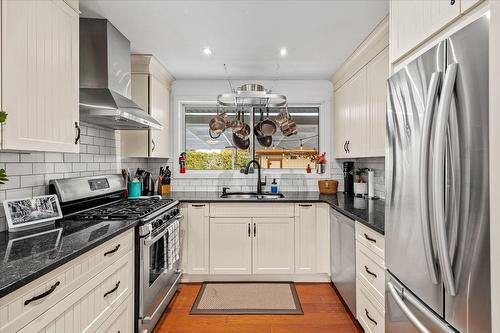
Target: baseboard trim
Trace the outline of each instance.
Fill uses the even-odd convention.
[[[305,282],[310,282],[314,283],[323,282],[331,282],[330,277],[327,273],[315,274],[276,274],[266,275],[262,274],[256,275],[239,274],[227,275],[223,274],[219,275],[201,274],[188,274],[184,273],[181,282],[184,283],[191,283],[196,282],[196,283],[208,281],[282,281]]]

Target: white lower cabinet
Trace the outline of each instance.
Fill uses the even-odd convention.
[[[210,218],[210,274],[251,274],[252,270],[252,218],[247,218],[232,217],[230,218]]]
[[[382,333],[385,329],[385,279],[384,256],[384,237],[378,233],[370,229],[356,221],[356,306],[357,318],[365,332]]]
[[[367,333],[385,333],[385,315],[384,311],[373,297],[366,287],[358,282],[356,283],[361,285],[357,290],[357,304],[356,308],[357,314],[357,318],[361,325]]]
[[[290,274],[294,273],[294,218],[253,218],[253,274]]]
[[[129,308],[120,317],[120,332],[133,332],[134,258],[133,243],[134,231],[130,230],[88,252],[0,299],[0,332],[5,333],[21,332],[26,333],[43,332],[62,333],[95,332],[106,326],[112,327],[113,315],[118,309]],[[47,295],[38,300],[33,299],[49,290],[53,290]],[[113,332],[103,328],[102,332]]]
[[[129,298],[118,307],[110,316],[103,325],[97,329],[96,333],[134,333],[134,306],[133,297],[129,295]]]
[[[209,261],[209,231],[210,227],[209,210],[209,204],[196,204],[192,203],[182,207],[183,214],[185,215],[185,223],[182,224],[185,229],[184,245],[183,266],[187,274],[208,274],[210,270]]]
[[[187,220],[184,224],[185,240],[182,266],[187,274],[184,281],[197,281],[208,274],[219,275],[294,275],[302,281],[329,281],[330,262],[329,251],[329,208],[327,204],[313,203],[244,203],[225,202],[221,203],[193,203],[183,204],[182,208]]]
[[[316,264],[317,254],[316,247],[317,229],[316,231],[317,223],[317,217],[316,204],[302,204],[296,204],[295,209],[295,263],[296,273],[316,273]]]

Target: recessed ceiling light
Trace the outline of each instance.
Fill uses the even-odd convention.
[[[287,49],[285,48],[281,48],[280,51],[280,55],[283,57],[287,55]]]
[[[212,50],[210,48],[206,47],[205,46],[202,51],[204,55],[208,56],[212,55]]]

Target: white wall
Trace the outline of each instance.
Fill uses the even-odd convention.
[[[259,83],[268,89],[272,88],[273,92],[286,95],[290,105],[318,105],[320,109],[320,150],[326,152],[330,167],[325,175],[307,175],[304,170],[266,170],[265,174],[270,178],[278,178],[282,191],[317,191],[317,178],[342,178],[340,165],[331,158],[332,154],[332,104],[333,86],[329,80],[236,80],[231,82],[234,88],[246,83]],[[184,149],[184,128],[183,105],[195,102],[210,102],[215,103],[218,94],[231,92],[228,80],[177,80],[173,82],[171,91],[173,123],[173,156],[178,156]],[[188,174],[181,175],[176,172],[173,182],[173,191],[217,191],[223,186],[229,186],[232,190],[236,189],[247,190],[255,184],[254,176],[243,175],[233,171],[222,171],[204,172],[188,171]],[[178,170],[177,164],[173,170]]]
[[[498,92],[500,91],[500,1],[490,1],[491,18],[490,33],[490,117],[490,127],[489,131],[490,139],[490,219],[491,245],[491,274],[492,300],[492,332],[500,332],[500,291],[500,206],[496,203],[500,202],[500,178],[496,176],[496,170],[500,170],[500,147],[497,142],[500,142],[500,96]]]

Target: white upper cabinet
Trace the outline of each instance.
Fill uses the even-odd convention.
[[[152,55],[132,55],[132,98],[144,111],[149,113],[154,118],[164,127],[160,130],[156,129],[138,130],[121,130],[121,152],[123,157],[146,157],[167,158],[171,158],[170,145],[170,89],[171,83],[174,79],[158,61]]]
[[[367,100],[368,114],[366,145],[366,150],[364,156],[385,156],[385,137],[386,115],[387,93],[387,81],[390,72],[389,67],[389,53],[387,48],[367,64],[367,91],[366,95]]]
[[[1,27],[1,77],[2,110],[8,113],[7,121],[2,127],[2,135],[1,148],[11,150],[79,152],[79,145],[77,141],[79,118],[79,14],[63,0],[29,1],[2,0]],[[72,0],[73,5],[77,2]]]
[[[334,86],[334,119],[335,123],[334,142],[334,157],[339,158],[351,158],[385,156],[385,122],[387,86],[386,81],[389,75],[388,23],[386,18],[359,47],[334,75],[332,79]]]
[[[438,32],[465,12],[483,0],[428,0],[424,1],[402,0],[391,0],[390,5],[390,26],[391,64],[397,61],[402,57]]]

